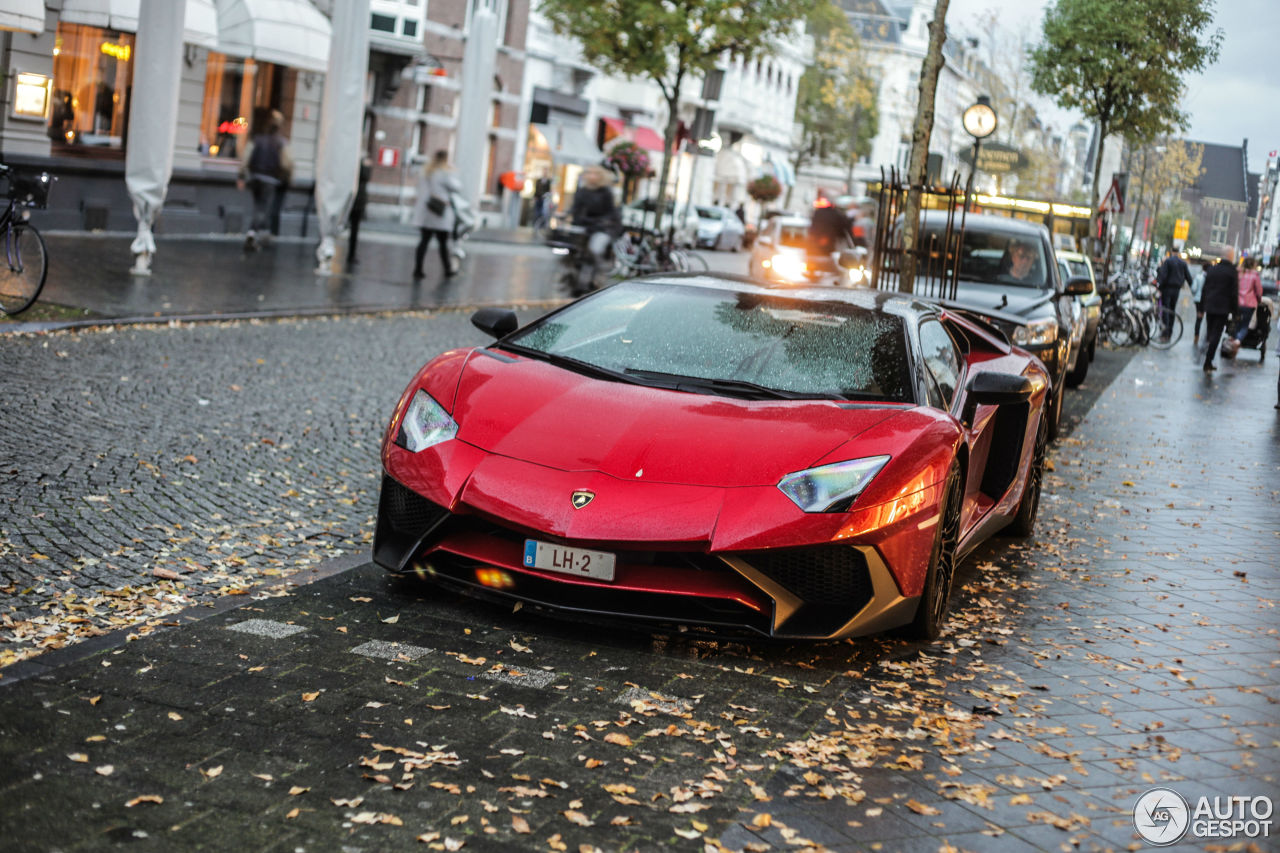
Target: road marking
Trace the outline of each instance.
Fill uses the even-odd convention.
[[[305,627],[271,620],[257,619],[250,619],[233,625],[225,626],[230,630],[276,639],[285,638],[304,631]]]
[[[372,658],[378,658],[390,660],[406,660],[411,661],[433,652],[433,649],[406,644],[376,640],[372,640],[350,649],[350,652],[356,654]]]

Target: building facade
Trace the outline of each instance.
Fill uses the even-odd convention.
[[[1247,166],[1248,148],[1246,139],[1240,146],[1193,142],[1203,147],[1201,176],[1195,183],[1182,191],[1182,199],[1190,204],[1200,244],[1187,249],[1209,257],[1222,257],[1229,248],[1239,259],[1241,250],[1249,246],[1249,211],[1251,194]]]
[[[252,202],[235,187],[240,154],[257,125],[277,109],[282,115],[295,166],[282,208],[278,230],[285,235],[314,235],[314,172],[334,0],[172,0],[186,3],[182,75],[172,177],[156,233],[239,233],[246,227]],[[140,0],[36,0],[42,25],[0,32],[0,60],[9,74],[0,111],[0,159],[9,164],[45,169],[57,176],[48,209],[37,214],[43,226],[56,229],[130,231],[136,226],[124,179]],[[490,8],[499,19],[492,89],[476,95],[491,101],[485,165],[476,189],[483,209],[497,210],[496,176],[513,168],[519,119],[528,0],[370,0],[370,47],[363,134],[372,174],[368,188],[371,215],[407,220],[421,163],[434,149],[452,151],[461,94],[459,80],[470,22],[476,8]]]

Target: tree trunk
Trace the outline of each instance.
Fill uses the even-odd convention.
[[[679,125],[679,88],[677,84],[673,98],[668,98],[669,117],[664,134],[664,142],[665,148],[663,162],[659,177],[657,197],[655,201],[655,216],[653,228],[655,232],[660,231],[665,210],[665,202],[672,163],[679,156],[677,137]],[[673,206],[675,201],[673,196]]]
[[[848,158],[846,181],[846,192],[851,194],[853,191],[854,172],[857,160],[857,152],[859,108],[855,105],[852,114],[852,119],[850,131],[851,147]]]
[[[1109,132],[1108,122],[1099,121],[1099,136],[1093,172],[1091,198],[1091,208],[1093,212],[1093,219],[1092,232],[1090,236],[1091,256],[1096,257],[1100,249],[1105,247],[1105,241],[1099,237],[1103,216],[1099,209],[1099,184],[1104,145]],[[1107,261],[1109,265],[1109,256]]]
[[[1132,252],[1133,244],[1136,238],[1136,228],[1146,189],[1146,177],[1148,162],[1148,150],[1144,147],[1142,154],[1142,168],[1138,185],[1138,191],[1137,202],[1134,206],[1134,212],[1131,227],[1131,235],[1126,250],[1123,269],[1128,270]]]
[[[900,267],[899,290],[904,293],[912,293],[916,268],[916,245],[921,205],[921,192],[926,176],[929,142],[933,125],[937,82],[943,61],[942,48],[946,35],[944,22],[950,0],[936,0],[934,17],[929,26],[930,37],[928,50],[922,64],[917,114],[914,126],[908,178],[909,184],[902,231],[902,261]],[[1095,206],[1097,202],[1095,173]]]

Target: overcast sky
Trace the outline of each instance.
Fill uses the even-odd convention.
[[[1191,120],[1187,138],[1202,142],[1236,145],[1249,139],[1249,170],[1260,172],[1270,151],[1280,149],[1280,0],[1213,0],[1216,28],[1222,29],[1224,36],[1219,61],[1203,74],[1186,80],[1187,89],[1184,107]],[[1050,0],[950,0],[947,22],[952,29],[974,19],[986,9],[996,9],[1015,31],[1020,24],[1029,23],[1033,37],[1038,38],[1043,14]],[[1046,103],[1045,113],[1055,125],[1062,125],[1071,117]]]

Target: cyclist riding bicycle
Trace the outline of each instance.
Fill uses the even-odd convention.
[[[620,215],[610,187],[609,173],[599,165],[586,167],[582,181],[575,194],[570,216],[572,223],[586,231],[585,252],[579,263],[574,295],[581,295],[591,289],[597,272],[601,266],[611,244],[620,231]]]

